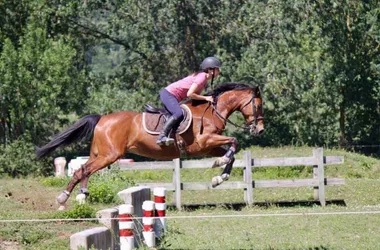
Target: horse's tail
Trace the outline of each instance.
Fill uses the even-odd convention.
[[[42,147],[37,149],[36,154],[38,159],[39,159],[47,155],[53,151],[57,148],[61,146],[65,146],[71,143],[88,136],[88,135],[92,135],[95,128],[101,117],[101,115],[96,114],[90,115],[85,116],[79,120],[67,129],[54,137],[49,143]]]

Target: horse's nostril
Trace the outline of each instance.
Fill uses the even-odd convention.
[[[264,133],[264,129],[260,130],[259,129],[258,135],[262,135]]]

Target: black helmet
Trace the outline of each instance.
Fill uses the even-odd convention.
[[[215,57],[209,57],[205,58],[201,64],[201,66],[200,64],[202,70],[205,70],[209,68],[220,68],[221,66],[221,62]]]

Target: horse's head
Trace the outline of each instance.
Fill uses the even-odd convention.
[[[254,87],[243,84],[235,83],[231,83],[227,84],[223,84],[217,87],[210,95],[212,95],[218,106],[220,105],[225,109],[227,113],[224,119],[228,122],[233,123],[228,120],[228,116],[234,111],[238,110],[242,113],[246,123],[246,125],[249,129],[250,133],[256,136],[261,135],[264,131],[264,127],[263,104],[261,94],[259,87]],[[217,101],[222,98],[221,103]],[[236,124],[233,125],[237,126]]]
[[[264,126],[263,103],[259,87],[253,87],[252,91],[248,91],[247,94],[241,95],[242,99],[241,105],[239,109],[243,115],[247,125],[249,125],[250,133],[256,136],[261,135],[264,131]]]

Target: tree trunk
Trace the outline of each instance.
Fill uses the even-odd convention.
[[[339,146],[341,147],[345,147],[347,142],[345,132],[345,122],[346,118],[345,113],[345,92],[343,88],[341,88],[342,99],[343,99],[341,103],[340,102],[339,112],[340,110],[339,125],[340,131]]]

